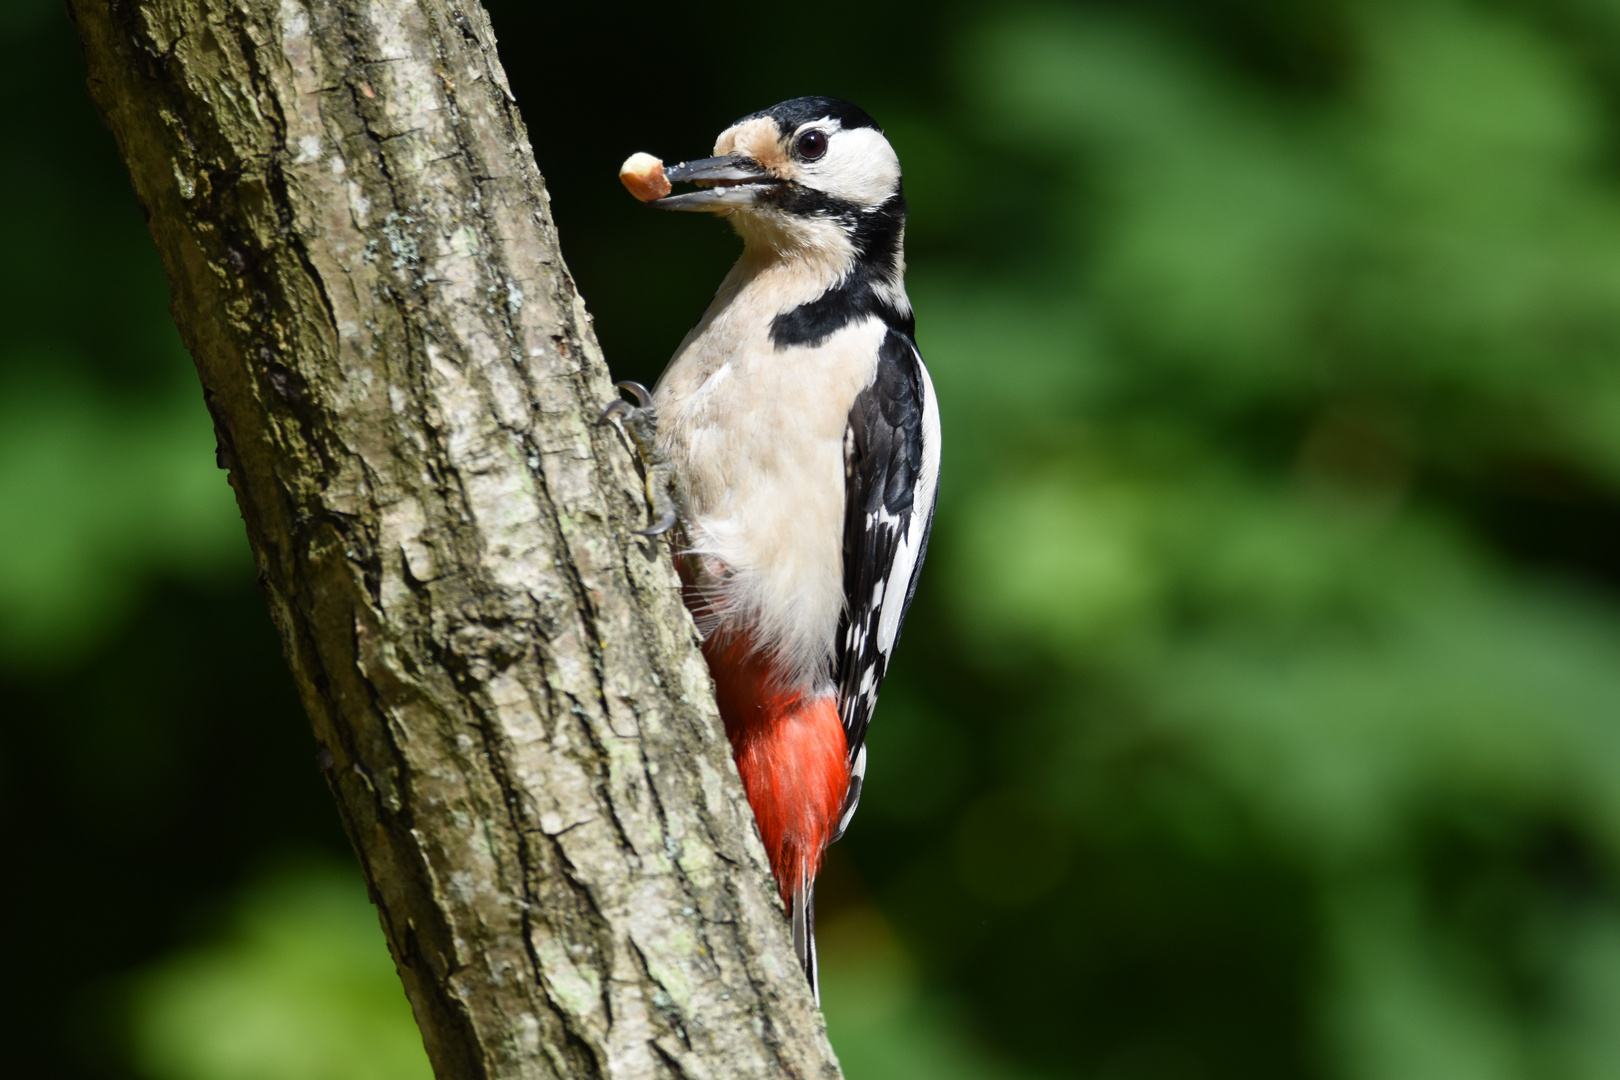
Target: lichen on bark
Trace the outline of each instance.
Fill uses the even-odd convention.
[[[544,190],[483,9],[473,0],[68,0],[89,68],[91,93],[117,139],[171,281],[173,315],[195,360],[274,620],[438,1077],[837,1078],[838,1069],[794,956],[666,550],[631,533],[645,519],[637,474],[621,434],[593,417],[613,391],[583,305],[561,260]]]

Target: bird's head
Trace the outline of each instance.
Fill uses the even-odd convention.
[[[889,252],[867,250],[873,240],[897,253],[905,212],[898,157],[873,119],[858,107],[831,97],[801,97],[742,118],[719,135],[711,158],[686,162],[667,170],[669,181],[695,183],[701,190],[659,198],[650,205],[673,210],[707,211],[728,216],[749,247],[764,246],[778,251],[856,249],[861,257],[881,257]]]

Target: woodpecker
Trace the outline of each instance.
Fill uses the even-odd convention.
[[[818,990],[813,897],[824,849],[848,828],[865,782],[868,725],[924,560],[933,517],[940,460],[940,426],[935,392],[914,340],[914,314],[904,286],[903,238],[906,216],[898,157],[869,114],[836,98],[803,96],[744,117],[719,134],[711,157],[670,168],[666,178],[700,188],[649,202],[664,209],[715,213],[729,219],[744,249],[701,318],[681,343],[649,398],[633,383],[641,409],[620,400],[607,409],[625,418],[648,465],[648,489],[659,517],[649,535],[678,525],[676,547],[686,600],[700,630],[726,732],[791,922],[795,949],[813,990]]]

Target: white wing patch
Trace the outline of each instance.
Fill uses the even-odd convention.
[[[889,575],[875,586],[873,608],[878,617],[876,645],[886,662],[892,651],[898,635],[907,598],[929,524],[936,491],[940,457],[938,408],[931,380],[919,354],[913,349],[920,374],[924,402],[922,428],[922,464],[918,474],[907,530],[900,541]],[[882,525],[892,527],[901,521],[898,516],[881,511],[877,516]],[[882,605],[884,596],[894,598],[898,593],[902,601]]]

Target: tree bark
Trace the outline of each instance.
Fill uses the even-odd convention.
[[[647,513],[623,434],[593,419],[614,393],[583,307],[560,256],[541,177],[477,0],[68,0],[89,66],[91,92],[118,141],[172,284],[172,312],[196,363],[274,619],[438,1078],[838,1077],[838,1068],[801,975],[666,550],[631,534]]]

